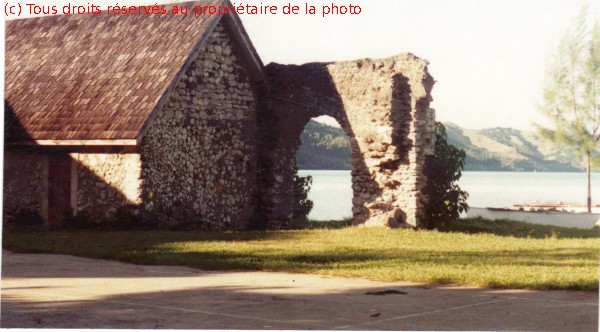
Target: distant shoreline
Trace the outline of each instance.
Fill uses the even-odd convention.
[[[480,172],[509,173],[581,173],[585,173],[585,170],[579,171],[526,171],[504,170],[463,170],[463,172]],[[352,171],[352,169],[328,169],[306,168],[302,168],[298,171]],[[600,171],[592,171],[591,174],[600,174]]]

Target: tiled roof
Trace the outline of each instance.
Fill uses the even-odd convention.
[[[218,22],[219,17],[215,15],[204,15],[196,17],[192,15],[109,15],[104,12],[100,15],[67,15],[43,17],[10,21],[6,22],[5,104],[9,113],[6,117],[9,122],[19,121],[22,130],[11,130],[7,127],[6,140],[109,140],[137,138],[149,117],[183,70],[191,55],[196,52]],[[228,0],[203,0],[202,5],[223,5]]]

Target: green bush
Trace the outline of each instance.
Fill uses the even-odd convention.
[[[70,211],[65,214],[63,228],[68,229],[87,229],[110,230],[135,230],[148,229],[149,225],[144,223],[143,219],[137,211],[136,206],[132,205],[126,205],[118,208],[112,217],[108,218],[103,217],[99,218],[83,212],[81,212],[75,215]]]
[[[27,226],[44,226],[44,220],[37,211],[26,209],[20,209],[14,216],[13,222],[18,225]]]
[[[39,230],[44,228],[44,221],[39,212],[29,209],[21,209],[11,215],[7,216],[7,219],[3,226],[4,231],[26,231]]]
[[[65,214],[63,218],[63,228],[68,229],[74,229],[78,230],[87,229],[94,229],[98,228],[98,223],[93,222],[91,217],[85,212],[81,212],[75,215],[73,211],[69,209]]]
[[[126,205],[118,208],[115,213],[114,217],[106,223],[109,229],[114,230],[135,230],[144,229],[148,228],[148,225],[144,224],[143,219],[138,211],[136,206],[132,205]]]
[[[468,193],[459,187],[458,182],[462,174],[466,154],[464,150],[457,148],[447,142],[447,137],[446,130],[442,123],[436,122],[436,131],[435,154],[428,158],[424,171],[428,179],[427,185],[424,190],[428,200],[425,213],[423,227],[430,229],[446,225],[459,218],[461,212],[467,212],[469,208],[467,203]]]
[[[296,226],[304,224],[308,222],[308,216],[314,205],[312,201],[308,199],[308,194],[310,190],[312,183],[312,177],[310,176],[302,177],[298,175],[298,169],[299,168],[295,167],[294,172],[294,190],[293,213],[293,226]]]

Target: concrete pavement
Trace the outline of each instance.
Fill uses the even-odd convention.
[[[430,286],[401,282],[377,282],[365,280],[270,272],[214,272],[176,266],[144,266],[58,255],[32,254],[17,254],[3,251],[2,259],[1,328],[54,328],[239,329],[350,330],[501,330],[598,331],[598,293],[558,291],[497,290],[476,288]]]

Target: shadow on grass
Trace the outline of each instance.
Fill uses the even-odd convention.
[[[405,280],[433,283],[446,283],[507,288],[598,290],[597,272],[590,274],[590,270],[596,271],[599,259],[597,250],[586,240],[576,244],[562,244],[560,240],[529,244],[512,242],[533,240],[497,240],[492,244],[479,244],[452,245],[445,240],[446,245],[427,244],[415,245],[379,244],[400,237],[400,244],[404,239],[399,231],[389,238],[382,238],[380,233],[364,232],[347,235],[348,231],[327,231],[319,238],[315,238],[321,231],[251,232],[60,232],[24,234],[13,234],[4,240],[4,247],[16,252],[65,254],[91,258],[109,259],[144,265],[184,266],[212,270],[280,271],[302,273],[316,273],[394,281]],[[436,237],[426,237],[435,234],[403,231],[407,242],[412,235],[418,240],[439,241],[448,236],[440,234]],[[13,277],[16,271],[3,268],[4,277]],[[101,278],[98,274],[81,272],[80,277]],[[543,280],[535,276],[545,276]]]
[[[461,219],[454,222],[447,226],[441,227],[438,231],[447,232],[457,232],[471,234],[491,234],[499,236],[506,236],[520,238],[534,238],[538,239],[551,238],[600,238],[600,229],[581,229],[533,224],[509,220],[488,220],[481,218],[470,218],[468,219]]]
[[[409,280],[421,282],[448,283],[512,288],[597,290],[598,243],[581,237],[597,238],[597,231],[542,228],[536,225],[502,221],[493,223],[475,219],[457,222],[446,231],[455,233],[403,230],[391,230],[356,228],[279,231],[215,232],[199,231],[83,231],[18,232],[5,234],[2,247],[15,252],[65,254],[91,258],[110,259],[137,264],[183,266],[214,270],[254,270],[317,273],[384,280]],[[471,236],[460,234],[461,228],[463,233],[492,233],[500,236]],[[565,231],[573,232],[570,236],[577,239],[565,238]],[[3,270],[6,277],[14,271]],[[90,273],[89,277],[99,277]]]

